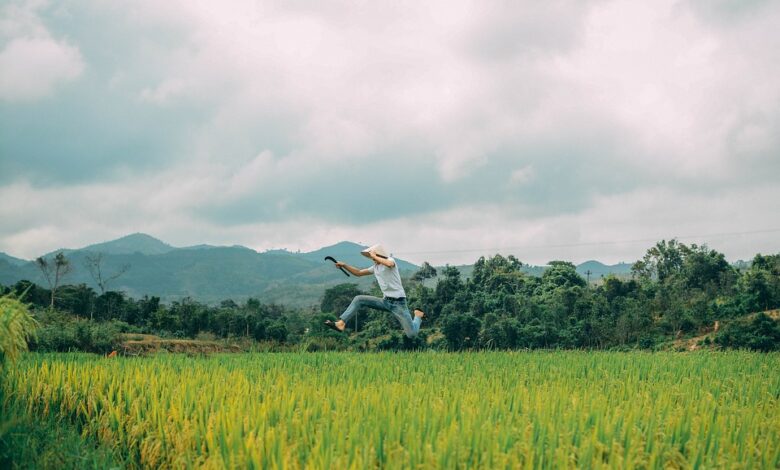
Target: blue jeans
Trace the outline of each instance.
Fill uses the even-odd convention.
[[[407,337],[412,338],[418,334],[421,323],[421,318],[415,317],[413,320],[408,308],[406,300],[392,300],[387,298],[381,299],[373,296],[363,295],[357,295],[341,316],[340,319],[346,322],[357,312],[360,307],[368,307],[373,309],[382,310],[392,313],[401,324]]]

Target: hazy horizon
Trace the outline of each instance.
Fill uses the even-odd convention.
[[[413,263],[419,265],[426,261],[436,265],[471,265],[481,256],[489,257],[498,254],[504,256],[513,255],[517,257],[520,251],[512,247],[502,247],[498,249],[462,249],[455,252],[458,256],[464,256],[470,253],[475,253],[472,260],[464,263],[440,262],[433,262],[429,260],[440,257],[445,257],[453,252],[445,250],[440,251],[405,253],[392,253],[392,255]],[[201,244],[177,246],[151,234],[136,232],[119,238],[123,238],[134,235],[142,235],[149,236],[174,248],[192,248],[200,245],[221,246],[227,247],[236,246],[252,249],[259,253],[277,250],[285,250],[292,253],[307,253],[315,251],[345,242],[368,246],[368,244],[349,240],[343,240],[333,241],[312,249],[304,250],[293,247],[270,247],[259,250],[239,244],[231,244],[217,245],[205,243]],[[536,266],[543,266],[554,260],[570,261],[577,265],[591,261],[596,261],[608,265],[614,265],[622,263],[632,264],[643,256],[648,245],[636,259],[624,259],[615,261],[587,257],[579,259],[552,258],[545,261],[534,261],[536,258],[519,258],[523,263]],[[116,240],[101,240],[93,241],[81,246],[60,247],[49,250],[38,255],[54,253],[60,250],[79,250],[94,245],[114,241]],[[741,258],[733,258],[726,256],[729,262],[748,261],[753,257]],[[633,240],[625,243],[637,244],[649,242],[646,240]],[[27,258],[17,256],[12,253],[4,253],[17,258],[31,260],[38,256]],[[680,242],[690,245],[686,238],[681,238]],[[708,245],[712,249],[719,251],[717,247]],[[567,248],[565,247],[545,247],[549,248]],[[528,251],[535,247],[527,247]],[[651,242],[655,244],[659,240]]]

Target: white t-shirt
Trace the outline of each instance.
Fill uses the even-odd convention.
[[[396,298],[406,297],[406,295],[401,282],[401,279],[397,263],[391,268],[379,263],[376,263],[367,269],[371,270],[377,279],[379,286],[384,295],[383,296]],[[394,258],[388,258],[388,260],[395,262]]]

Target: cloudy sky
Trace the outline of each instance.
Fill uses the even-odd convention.
[[[309,250],[339,241],[382,242],[396,254],[416,262],[464,263],[498,251],[538,265],[552,259],[633,261],[658,239],[677,237],[688,244],[705,242],[734,260],[780,249],[780,1],[730,0],[440,2],[134,0],[0,1],[0,251],[28,259],[60,247],[76,247],[144,231],[176,246],[204,243]]]

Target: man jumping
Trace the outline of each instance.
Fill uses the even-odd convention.
[[[374,263],[371,267],[364,269],[358,269],[342,262],[337,262],[335,267],[347,269],[354,276],[364,276],[374,274],[385,298],[381,298],[367,295],[357,295],[336,322],[328,320],[324,323],[329,327],[340,332],[345,332],[346,322],[363,306],[392,313],[401,324],[407,337],[412,338],[418,335],[424,312],[418,309],[414,310],[414,319],[412,319],[406,300],[406,295],[402,285],[399,270],[394,259],[390,257],[382,245],[377,244],[361,251],[362,255],[371,259]]]

